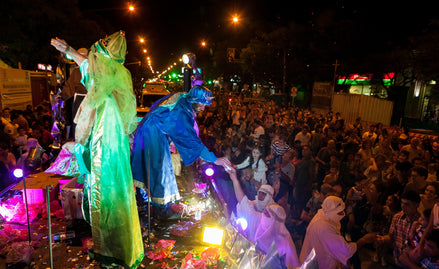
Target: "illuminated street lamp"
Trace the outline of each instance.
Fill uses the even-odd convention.
[[[204,41],[202,41],[201,44],[202,47],[205,47],[206,46],[206,42]]]
[[[100,12],[104,11],[121,10],[127,10],[131,13],[134,13],[135,9],[135,6],[131,4],[130,4],[126,7],[122,7],[124,8],[118,7],[107,8],[95,9],[91,9],[83,10],[82,13],[87,13]]]
[[[236,24],[237,23],[239,22],[239,18],[238,15],[234,15],[232,18],[232,22]]]
[[[184,65],[183,74],[184,78],[183,79],[183,91],[188,92],[193,86],[198,85],[202,85],[203,81],[199,70],[196,66],[195,63],[196,59],[196,55],[192,53],[187,53],[182,56],[182,60]]]
[[[191,79],[194,66],[196,58],[195,54],[191,53],[187,53],[182,56],[182,60],[184,65],[183,74],[183,90],[184,92],[188,92],[190,90],[191,86]]]
[[[139,41],[140,43],[144,43],[145,42],[144,38],[140,38]]]
[[[143,52],[146,53],[147,53],[147,49],[143,49]]]

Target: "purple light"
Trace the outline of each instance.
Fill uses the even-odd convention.
[[[210,167],[205,170],[205,175],[210,177],[211,176],[215,175],[214,174],[214,172],[213,168]]]
[[[236,224],[243,230],[241,231],[245,231],[247,229],[248,225],[247,220],[245,218],[241,217],[242,218],[238,218],[236,221]]]
[[[19,178],[23,177],[23,170],[19,168],[18,168],[13,171],[13,175],[17,178]]]

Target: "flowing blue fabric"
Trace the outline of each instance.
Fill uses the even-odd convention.
[[[190,165],[200,157],[207,161],[213,162],[217,159],[213,153],[209,152],[199,138],[194,126],[196,126],[195,118],[195,114],[187,94],[183,93],[176,94],[167,96],[158,101],[152,106],[150,111],[139,124],[134,137],[133,146],[131,157],[131,164],[135,185],[144,188],[148,188],[148,176],[150,179],[150,190],[153,202],[159,204],[166,204],[180,199],[178,188],[172,165],[170,149],[170,140],[174,143],[185,165]]]

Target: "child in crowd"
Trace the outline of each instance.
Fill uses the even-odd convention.
[[[246,158],[243,162],[235,166],[238,169],[242,169],[250,166],[252,173],[252,180],[248,181],[247,179],[245,182],[248,193],[252,199],[256,195],[257,191],[261,185],[267,184],[266,173],[268,169],[264,161],[263,155],[263,151],[261,147],[255,146],[252,150],[251,155]]]

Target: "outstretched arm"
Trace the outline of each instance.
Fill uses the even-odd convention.
[[[84,56],[79,53],[74,49],[68,45],[66,41],[58,38],[55,38],[51,39],[51,45],[53,46],[59,51],[63,53],[67,54],[80,66],[82,63],[87,57]]]
[[[230,177],[232,181],[236,198],[239,204],[241,202],[245,195],[237,178],[236,174],[236,170],[234,168],[230,168],[232,169],[226,170]]]

